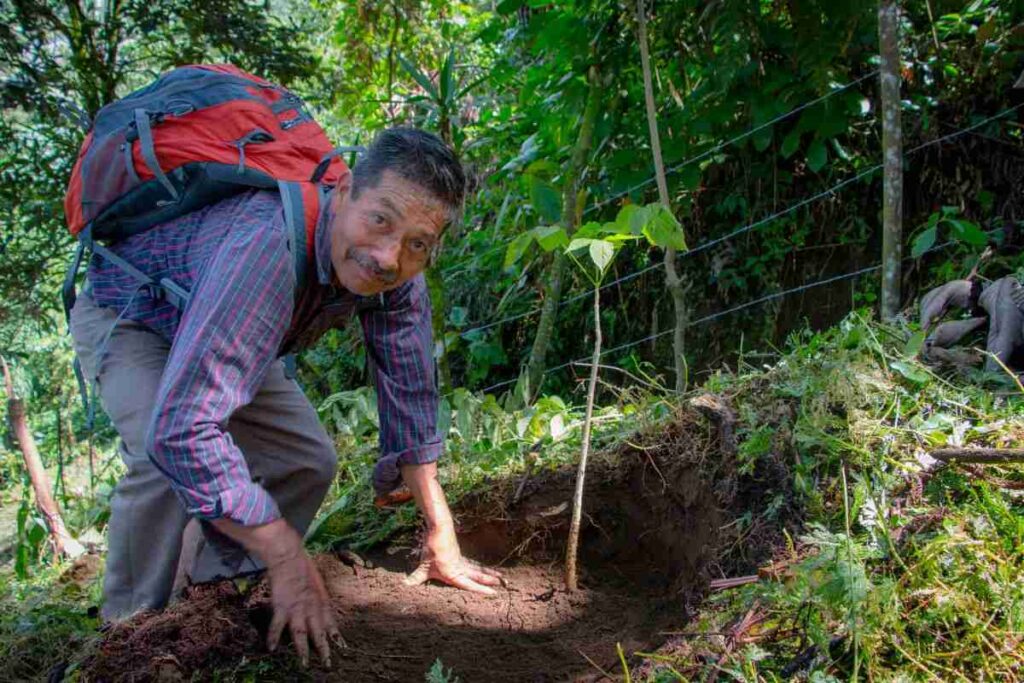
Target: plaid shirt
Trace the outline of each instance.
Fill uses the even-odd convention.
[[[225,430],[232,413],[253,400],[273,362],[278,356],[310,346],[329,328],[338,327],[357,314],[377,387],[381,454],[374,473],[374,486],[380,493],[393,489],[400,481],[399,465],[437,461],[443,448],[436,421],[438,399],[434,369],[430,304],[423,275],[381,296],[363,297],[334,286],[330,257],[329,202],[325,202],[315,237],[316,277],[295,297],[296,281],[281,200],[277,192],[253,191],[234,196],[119,242],[112,250],[153,278],[168,277],[191,292],[190,302],[183,312],[165,301],[150,299],[130,276],[97,255],[91,261],[88,277],[96,304],[117,309],[127,318],[147,326],[171,343],[147,437],[149,457],[168,478],[190,514],[207,519],[225,517],[246,525],[265,524],[281,516],[271,496],[252,480],[245,459]]]

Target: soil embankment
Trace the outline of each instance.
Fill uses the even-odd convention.
[[[730,433],[688,411],[669,426],[599,457],[588,474],[581,556],[581,590],[569,594],[563,587],[562,562],[569,519],[573,473],[567,470],[546,471],[527,478],[494,483],[488,490],[461,502],[456,510],[465,555],[503,568],[507,585],[492,599],[440,586],[405,587],[401,581],[416,562],[408,548],[371,552],[364,567],[326,554],[317,560],[336,606],[347,649],[336,652],[331,670],[315,666],[302,675],[290,653],[269,655],[262,644],[270,615],[265,585],[241,594],[233,582],[192,588],[189,598],[157,615],[143,616],[111,630],[84,667],[84,680],[189,680],[203,672],[230,671],[244,661],[260,670],[259,680],[402,681],[419,681],[437,658],[464,682],[600,680],[605,672],[620,671],[616,643],[627,652],[657,647],[665,640],[664,631],[684,627],[710,580],[770,550],[770,537],[744,538],[745,560],[735,560],[734,517],[740,500],[743,507],[759,505],[765,482],[752,487],[736,480]]]

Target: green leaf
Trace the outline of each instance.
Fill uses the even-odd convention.
[[[958,219],[946,219],[952,229],[954,236],[961,241],[966,242],[975,246],[985,246],[988,242],[988,236],[974,223],[966,220]]]
[[[589,253],[591,258],[599,271],[603,273],[611,261],[614,256],[615,249],[613,244],[604,240],[591,240],[589,247]]]
[[[846,161],[850,161],[852,157],[842,144],[836,138],[832,138],[830,142],[836,154],[841,160]]]
[[[691,191],[695,191],[700,188],[702,176],[700,168],[697,164],[689,164],[681,169],[678,174],[680,181],[684,188]]]
[[[604,227],[603,223],[591,221],[578,228],[573,235],[579,238],[600,238],[603,232]]]
[[[918,331],[911,336],[906,345],[903,352],[904,356],[913,358],[917,356],[923,346],[925,339],[925,331]]]
[[[937,227],[931,226],[920,233],[914,240],[911,251],[912,258],[919,258],[930,249],[934,246],[937,235]]]
[[[754,148],[759,152],[765,151],[771,144],[773,137],[773,128],[770,126],[758,131],[752,138]]]
[[[455,95],[454,68],[455,52],[453,47],[449,52],[442,66],[439,82],[440,87],[439,98],[447,108],[454,101]]]
[[[537,133],[530,136],[521,144],[519,154],[504,165],[501,170],[506,171],[512,170],[524,164],[532,162],[540,152],[540,146]]]
[[[529,175],[530,189],[530,199],[534,208],[541,217],[548,222],[557,224],[561,219],[560,195],[553,185],[535,175]]]
[[[539,176],[543,178],[548,178],[557,173],[560,169],[557,163],[548,159],[539,159],[526,166],[525,173]]]
[[[931,378],[930,374],[920,367],[907,361],[898,360],[891,363],[891,367],[904,377],[914,383],[923,385],[929,382]]]
[[[646,208],[635,204],[627,204],[621,208],[616,217],[615,222],[622,232],[628,232],[635,235],[640,235],[647,220],[647,212]]]
[[[781,146],[780,153],[784,159],[788,159],[796,152],[800,145],[801,135],[797,129],[793,129],[785,138]]]
[[[403,68],[428,94],[435,102],[439,101],[438,91],[428,77],[402,55],[399,55],[398,58]]]
[[[542,249],[546,252],[550,252],[558,248],[565,247],[568,243],[568,237],[564,229],[559,226],[539,226],[532,231],[535,239]]]
[[[526,232],[519,235],[508,244],[503,265],[503,269],[508,270],[520,260],[529,246],[532,236],[530,232]]]
[[[571,252],[586,248],[595,240],[591,238],[573,238],[566,248],[566,252]]]
[[[497,13],[504,15],[510,14],[516,11],[524,4],[524,0],[503,0],[497,7]]]
[[[47,530],[43,523],[37,519],[33,519],[28,530],[26,537],[30,545],[34,547],[39,545],[47,536]]]
[[[652,205],[648,207],[649,217],[643,229],[643,233],[650,243],[662,248],[673,248],[679,251],[685,251],[687,247],[681,225],[672,213],[665,207],[661,205]]]
[[[827,149],[820,139],[815,139],[808,150],[807,155],[807,163],[809,168],[814,172],[820,171],[825,165],[828,159]]]

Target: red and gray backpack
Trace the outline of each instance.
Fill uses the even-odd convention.
[[[301,289],[313,254],[313,236],[322,199],[347,168],[338,153],[356,148],[335,149],[299,98],[283,88],[229,65],[191,65],[174,69],[143,88],[99,110],[81,148],[65,198],[65,215],[71,233],[79,238],[79,247],[64,284],[63,296],[66,314],[75,301],[74,283],[85,250],[101,255],[132,275],[151,296],[163,298],[183,309],[189,293],[169,279],[155,281],[104,247],[99,241],[115,242],[249,188],[277,189],[281,192],[298,282]]]

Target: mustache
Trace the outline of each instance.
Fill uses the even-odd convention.
[[[393,268],[383,268],[378,261],[368,254],[358,249],[352,249],[349,256],[361,266],[369,270],[379,279],[386,284],[392,284],[397,281],[399,274],[398,270]]]

